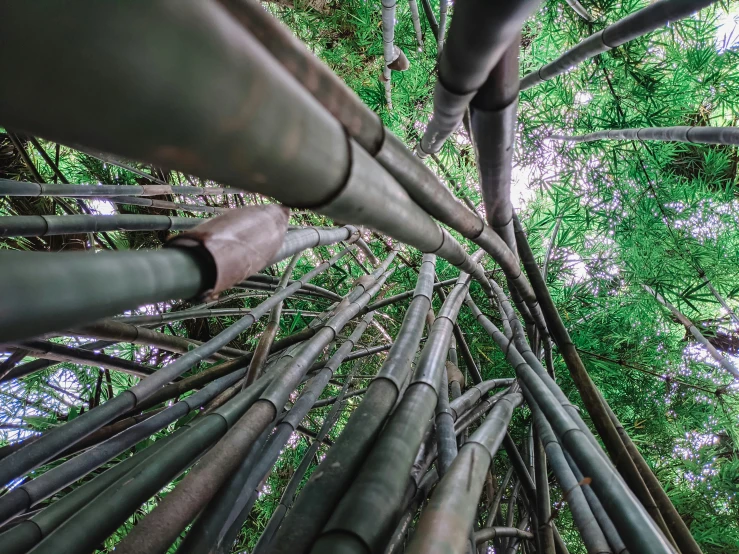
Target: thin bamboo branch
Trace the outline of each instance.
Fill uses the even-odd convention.
[[[575,13],[585,20],[589,22],[595,21],[594,19],[586,9],[582,5],[578,0],[566,0],[567,4],[572,8]]]
[[[681,142],[695,144],[739,145],[739,127],[683,126],[676,126],[674,127],[635,128],[626,129],[606,130],[575,136],[554,135],[548,138],[555,140],[559,140],[578,143],[583,142],[590,142],[600,140],[633,140],[644,141],[648,140]]]
[[[238,194],[244,193],[241,189],[231,188],[164,185],[99,185],[71,184],[62,178],[62,184],[33,183],[4,179],[0,179],[0,195],[27,197],[55,196],[78,198],[88,197],[101,198],[130,197],[143,197],[165,195],[181,195],[192,196]]]
[[[716,0],[661,0],[639,10],[599,31],[585,39],[554,61],[523,77],[521,81],[521,90],[525,90],[570,70],[582,62],[676,21],[686,18],[692,14],[714,3]]]

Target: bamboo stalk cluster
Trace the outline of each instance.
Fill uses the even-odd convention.
[[[56,140],[177,169],[352,224],[334,228],[302,227],[288,230],[288,210],[276,203],[231,210],[194,227],[192,219],[163,216],[44,216],[0,218],[1,236],[35,236],[104,231],[183,230],[162,249],[97,254],[0,252],[0,289],[14,292],[0,300],[0,342],[51,360],[11,367],[0,379],[16,379],[65,359],[141,376],[135,385],[0,458],[0,485],[17,484],[0,498],[0,524],[21,517],[0,535],[3,552],[92,552],[163,488],[177,482],[116,546],[116,552],[216,552],[229,552],[283,449],[312,409],[332,405],[256,545],[255,552],[467,552],[492,542],[497,552],[568,552],[553,517],[547,468],[552,468],[588,553],[634,552],[699,554],[697,544],[585,369],[551,297],[509,198],[519,90],[561,73],[574,64],[700,9],[710,1],[663,0],[594,35],[562,58],[518,82],[520,28],[541,3],[535,0],[503,5],[475,0],[458,3],[445,38],[447,2],[442,2],[436,40],[441,53],[433,116],[413,155],[335,75],[252,0],[152,1],[143,6],[111,6],[90,0],[68,5],[46,4],[43,15],[19,2],[0,7],[0,33],[31,45],[21,55],[0,58],[0,69],[19,78],[0,90],[0,123]],[[219,208],[148,199],[151,194],[235,194],[237,189],[141,185],[56,185],[0,181],[0,194],[110,198],[138,205],[219,212]],[[476,151],[485,217],[460,202],[421,160],[438,152],[463,121]],[[380,299],[402,256],[394,248],[378,259],[353,225],[367,226],[423,253],[414,290]],[[456,320],[464,308],[495,341],[517,378],[484,380]],[[41,37],[64,44],[65,53],[44,89],[69,100],[64,114],[38,101],[39,77],[29,70]],[[359,247],[376,267],[354,281],[344,296],[310,283]],[[241,316],[202,344],[154,330],[157,326],[186,318]],[[278,340],[285,300],[307,293],[329,303],[303,330]],[[157,369],[94,351],[121,342],[152,344],[180,355]],[[407,58],[394,44],[395,0],[382,0],[382,31],[387,107],[391,107],[390,70],[407,68]],[[392,344],[362,345],[380,308],[411,299]],[[681,128],[673,133],[632,131],[571,139],[681,137],[690,142],[710,142],[733,132]],[[559,349],[596,434],[551,375],[551,342]],[[341,364],[390,349],[366,390],[350,391],[351,378],[364,367],[361,361],[340,374]],[[35,507],[176,422],[177,430],[124,458],[35,513]],[[291,277],[307,250],[343,242],[349,245],[296,280]],[[252,309],[210,307],[243,294],[217,296],[235,287],[268,291],[269,297]],[[200,299],[203,305],[152,315],[120,316],[127,309],[173,299]],[[479,503],[501,445],[511,466],[488,505]],[[507,429],[525,405],[531,414],[531,435],[524,458]],[[355,408],[298,495],[300,482],[352,397]],[[227,346],[265,316],[268,320],[253,353]],[[502,320],[502,332],[472,300],[470,285],[475,282]],[[86,62],[102,69],[98,86],[111,88],[103,102],[82,78]],[[44,341],[51,334],[103,339],[77,348]],[[437,257],[459,269],[459,278],[434,284]],[[123,100],[139,105],[146,117],[133,122],[111,107]],[[502,270],[511,299],[480,263],[487,254]],[[344,377],[340,392],[330,399],[318,400],[334,378]],[[418,46],[424,43],[415,0],[410,4]],[[259,272],[291,257],[280,278]],[[457,348],[473,381],[468,388],[458,366]],[[34,477],[33,470],[64,458],[63,462]],[[221,362],[187,375],[206,359]],[[453,233],[479,246],[473,253]],[[442,301],[438,313],[432,311],[435,290]],[[675,314],[703,344],[692,323]],[[187,72],[176,61],[184,57],[192,61]],[[571,3],[581,17],[590,17],[576,1]],[[678,310],[654,293],[673,314]]]

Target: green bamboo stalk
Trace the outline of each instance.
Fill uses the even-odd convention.
[[[120,543],[115,550],[122,552],[165,552],[200,511],[213,497],[236,468],[260,435],[271,425],[313,362],[328,344],[335,339],[338,333],[369,301],[380,289],[393,270],[384,272],[377,282],[358,298],[344,307],[339,307],[326,325],[301,347],[300,351],[275,381],[271,383],[260,397],[234,424],[221,440],[205,455],[201,461]]]
[[[696,12],[714,3],[716,0],[661,0],[631,14],[588,37],[566,52],[558,59],[524,76],[521,81],[521,90],[525,90],[570,70],[582,62],[676,21],[686,18]]]
[[[512,4],[492,4],[481,1],[464,2],[455,6],[455,14],[444,49],[439,62],[439,76],[434,92],[434,113],[417,148],[418,155],[425,156],[439,152],[445,141],[458,128],[469,103],[483,85],[505,51],[514,41],[525,20],[536,10],[540,3],[536,0],[528,0]]]
[[[696,144],[739,145],[739,127],[684,126],[676,126],[672,127],[636,128],[607,130],[574,136],[554,135],[549,138],[553,140],[560,140],[579,143],[601,140],[633,140],[644,141],[648,140],[682,142]]]
[[[334,447],[330,449],[297,498],[294,506],[277,530],[270,545],[271,551],[282,554],[295,554],[308,552],[333,512],[335,507],[365,461],[385,422],[401,393],[406,376],[410,373],[410,362],[419,345],[423,329],[423,322],[431,303],[435,256],[425,255],[420,269],[414,297],[407,311],[395,341],[382,367],[369,386],[362,402],[353,412]]]
[[[448,473],[440,482],[431,498],[429,504],[422,514],[413,538],[408,549],[408,553],[464,552],[467,546],[478,502],[490,464],[500,445],[515,408],[522,403],[522,397],[520,392],[511,391],[494,406],[480,427],[463,446]]]
[[[13,237],[33,237],[108,231],[178,231],[191,229],[198,225],[202,220],[190,217],[175,217],[156,215],[123,214],[101,215],[74,214],[63,216],[44,215],[24,216],[0,216],[0,237],[4,238]]]
[[[402,502],[409,473],[424,436],[426,428],[433,415],[438,399],[441,374],[445,372],[444,362],[448,351],[453,325],[468,288],[469,275],[461,273],[457,283],[440,310],[434,322],[410,384],[351,486],[336,507],[333,514],[311,549],[315,553],[341,550],[358,540],[368,552],[378,552],[384,549],[403,509]]]
[[[4,179],[0,179],[0,196],[11,196],[36,197],[44,196],[81,197],[95,197],[93,198],[152,196],[165,195],[169,194],[176,195],[201,196],[236,194],[241,194],[243,190],[234,188],[183,186],[169,185],[109,185],[59,184],[33,183]]]

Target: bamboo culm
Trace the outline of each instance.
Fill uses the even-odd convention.
[[[641,128],[606,130],[576,136],[554,135],[549,138],[553,140],[559,140],[578,143],[602,140],[636,140],[643,141],[648,140],[682,142],[696,144],[739,145],[739,128],[735,127],[685,126]]]
[[[419,345],[423,329],[423,323],[431,303],[434,269],[436,257],[432,255],[424,255],[413,297],[395,341],[382,367],[371,384],[361,403],[349,419],[344,430],[311,477],[277,531],[270,545],[271,551],[282,554],[303,554],[309,551],[344,493],[348,488],[365,460],[381,429],[401,393],[406,376],[410,373],[410,362]]]
[[[676,21],[683,19],[704,8],[714,3],[717,0],[661,0],[643,8],[591,35],[569,50],[556,60],[524,76],[521,81],[521,90],[525,90],[570,70],[582,62]]]
[[[123,196],[136,196],[183,195],[202,196],[232,194],[240,194],[244,192],[240,189],[236,188],[204,187],[165,185],[94,185],[72,184],[41,184],[17,181],[6,179],[0,179],[0,196],[28,196],[33,197],[46,196],[91,197],[99,198]]]

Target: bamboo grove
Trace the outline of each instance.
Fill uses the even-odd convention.
[[[161,0],[118,3],[44,1],[0,4],[0,34],[9,46],[0,67],[0,291],[0,553],[116,552],[395,553],[739,553],[739,223],[738,176],[739,13],[734,3],[708,0],[441,1]]]

